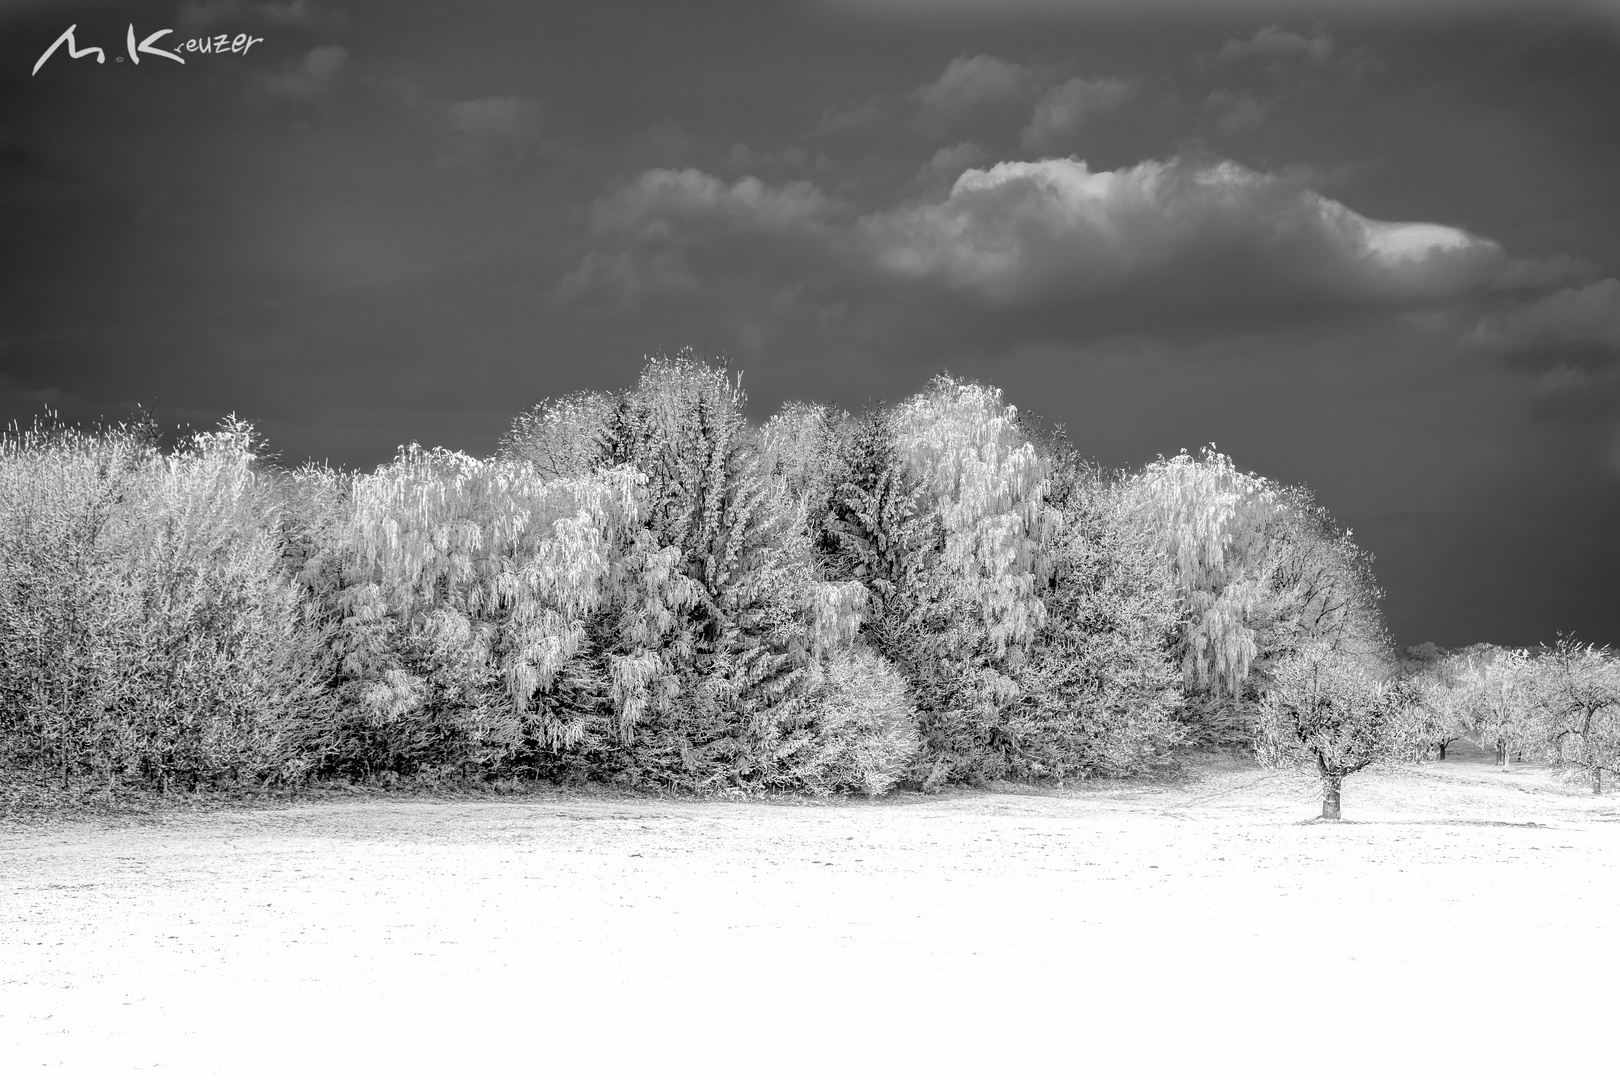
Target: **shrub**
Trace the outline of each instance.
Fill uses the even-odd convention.
[[[859,791],[873,797],[887,793],[904,777],[921,748],[915,712],[905,680],[887,661],[865,647],[840,650],[829,658],[814,693],[809,698],[810,723],[800,740],[792,732],[784,742],[783,760],[789,785],[820,795]]]
[[[76,433],[43,425],[0,438],[0,643],[0,722],[9,759],[58,771],[65,782],[76,772],[166,788],[174,780],[196,787],[271,775],[289,729],[320,710],[319,638],[284,567],[279,538],[281,510],[255,463],[259,444],[250,426],[233,419],[166,455],[129,428]]]

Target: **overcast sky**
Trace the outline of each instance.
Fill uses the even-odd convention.
[[[787,399],[897,400],[942,369],[1002,386],[1013,403],[1065,423],[1081,450],[1114,467],[1215,443],[1243,468],[1312,488],[1374,554],[1393,629],[1402,642],[1534,644],[1560,631],[1620,643],[1620,7],[1572,2],[1175,3],[1170,0],[924,0],[424,2],[420,1],[0,2],[0,419],[121,417],[141,401],[166,422],[207,426],[231,410],[255,420],[284,457],[372,467],[409,440],[489,453],[514,412],[543,396],[630,383],[647,353],[684,346],[732,358],[760,418]],[[220,35],[258,37],[244,52],[156,54]]]

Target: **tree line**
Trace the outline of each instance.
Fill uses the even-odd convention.
[[[491,457],[410,446],[371,472],[273,465],[252,426],[234,419],[168,450],[150,422],[81,430],[43,421],[0,438],[0,765],[73,782],[192,790],[382,777],[591,780],[685,791],[881,792],[1008,779],[1039,782],[1160,770],[1186,745],[1249,745],[1266,761],[1314,763],[1335,816],[1341,779],[1372,759],[1422,752],[1464,729],[1521,749],[1535,741],[1577,768],[1614,768],[1616,702],[1591,688],[1615,682],[1608,653],[1569,645],[1539,657],[1412,661],[1386,634],[1369,557],[1307,491],[1240,471],[1213,447],[1113,473],[1088,462],[1060,428],[1018,411],[995,388],[943,375],[906,401],[854,411],[797,402],[752,425],[737,381],[689,353],[650,359],[635,386],[544,401],[518,415]],[[1508,727],[1484,727],[1491,692],[1541,686]],[[1518,663],[1567,675],[1520,681]]]

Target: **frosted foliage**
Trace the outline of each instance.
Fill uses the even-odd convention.
[[[580,654],[586,640],[585,622],[605,604],[616,557],[639,526],[645,499],[645,480],[632,469],[618,468],[575,479],[546,479],[529,463],[507,459],[482,460],[461,453],[411,446],[390,465],[354,480],[345,544],[354,557],[349,608],[352,616],[375,621],[388,612],[424,636],[438,672],[462,670],[471,677],[493,658],[509,704],[508,720],[538,719],[537,701],[553,690],[563,669]],[[419,689],[403,671],[391,666],[365,692],[364,700],[379,712],[397,715],[412,706]],[[567,730],[554,724],[545,730],[549,741],[566,741]],[[630,681],[621,696],[631,701],[640,682]]]
[[[874,797],[889,791],[900,779],[920,748],[916,724],[905,681],[891,666],[867,649],[840,650],[829,658],[819,688],[818,715],[814,731],[793,766],[801,786],[813,793],[861,792]]]
[[[1442,707],[1458,711],[1482,747],[1499,747],[1514,753],[1530,749],[1541,734],[1535,713],[1537,689],[1535,666],[1525,650],[1494,649],[1475,653],[1455,661],[1454,683],[1442,693]]]
[[[1594,793],[1602,793],[1604,774],[1620,770],[1620,662],[1610,650],[1564,638],[1535,663],[1536,697],[1544,726],[1545,740],[1554,761],[1570,772],[1590,779]]]
[[[693,768],[709,772],[699,788],[731,768],[741,769],[747,739],[765,738],[784,721],[820,656],[851,641],[867,605],[859,584],[818,582],[805,524],[808,504],[826,486],[826,412],[817,406],[792,406],[759,431],[748,426],[741,389],[727,373],[684,354],[650,359],[636,386],[619,396],[603,439],[604,460],[636,467],[648,479],[646,526],[625,563],[631,577],[619,616],[620,640],[609,659],[613,698],[626,739],[638,726],[636,764],[672,782],[691,780],[666,773],[670,760],[690,761],[691,744],[734,747]]]
[[[1344,777],[1376,762],[1396,756],[1405,750],[1407,700],[1399,684],[1381,681],[1360,664],[1320,642],[1309,644],[1279,665],[1273,684],[1262,698],[1258,749],[1261,762],[1268,765],[1311,764],[1325,777]]]
[[[1120,774],[1147,768],[1160,761],[1181,736],[1172,716],[1181,703],[1179,675],[1164,648],[1176,629],[1178,605],[1173,581],[1164,562],[1138,541],[1130,522],[1122,519],[1116,500],[1095,485],[1076,489],[1066,504],[1064,525],[1053,547],[1054,567],[1047,602],[1049,617],[1018,674],[1023,696],[1006,717],[1005,732],[1015,744],[1015,770],[1029,776],[1058,778],[1089,772]]]
[[[764,424],[759,432],[760,464],[767,475],[781,480],[787,493],[797,506],[802,518],[811,508],[824,506],[830,496],[829,483],[839,458],[839,422],[842,418],[824,405],[796,402],[787,404]]]
[[[869,608],[870,593],[861,583],[853,581],[817,583],[812,589],[813,603],[813,626],[811,640],[818,655],[823,651],[848,647],[853,643]]]
[[[318,689],[297,586],[282,572],[281,511],[255,465],[258,441],[251,426],[234,418],[165,455],[130,428],[90,433],[40,427],[0,438],[0,738],[6,756],[52,760],[65,777],[78,770],[141,777],[165,786],[173,776],[195,784],[270,768],[287,726],[310,708]]]
[[[544,401],[517,415],[502,441],[502,456],[531,464],[544,479],[584,478],[601,462],[605,434],[616,404],[614,395],[597,392],[581,392],[561,398]]]
[[[1209,447],[1197,460],[1186,453],[1153,463],[1127,485],[1124,493],[1132,514],[1171,565],[1187,610],[1182,663],[1190,689],[1221,688],[1236,696],[1261,648],[1250,619],[1264,598],[1258,575],[1242,575],[1238,572],[1262,544],[1262,527],[1275,511],[1276,493],[1261,477],[1237,471],[1230,458]]]
[[[931,509],[944,528],[942,567],[953,587],[978,606],[997,656],[1004,656],[1009,646],[1026,643],[1046,616],[1034,584],[1044,568],[1043,548],[1059,521],[1057,512],[1045,501],[1050,484],[1049,464],[1019,430],[1014,406],[1003,404],[1000,391],[941,376],[930,389],[899,406],[893,420],[897,444],[904,466],[920,479]]]
[[[1302,649],[1324,646],[1337,659],[1377,660],[1376,592],[1355,544],[1306,495],[1240,472],[1212,448],[1113,482],[1083,463],[1061,432],[1020,416],[996,389],[942,376],[903,404],[853,417],[826,405],[790,404],[756,428],[736,378],[690,353],[649,359],[636,384],[618,393],[579,393],[543,402],[517,416],[492,459],[412,445],[370,474],[266,466],[252,427],[234,420],[165,454],[149,424],[95,434],[40,429],[0,436],[0,761],[32,769],[207,784],[420,774],[433,781],[546,774],[706,792],[722,789],[881,793],[894,785],[1128,772],[1160,765],[1220,693],[1253,707],[1267,687],[1286,693]],[[1585,718],[1561,738],[1581,761],[1602,750],[1607,712],[1587,709],[1569,678],[1559,715]]]

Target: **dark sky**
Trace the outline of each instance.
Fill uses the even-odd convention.
[[[1014,403],[1065,423],[1080,448],[1107,465],[1133,465],[1213,441],[1246,469],[1312,488],[1374,554],[1393,630],[1405,642],[1534,644],[1561,631],[1620,644],[1620,7],[1570,2],[1175,3],[1170,0],[839,0],[615,3],[610,0],[116,3],[0,1],[0,419],[120,417],[144,402],[165,422],[207,426],[232,410],[257,422],[283,456],[370,467],[410,440],[488,453],[514,412],[542,396],[630,383],[648,352],[685,346],[731,357],[760,417],[786,399],[899,399],[941,369],[1001,385]],[[129,27],[158,50],[219,33],[263,38],[242,53],[127,56]],[[83,56],[38,59],[71,24]]]

